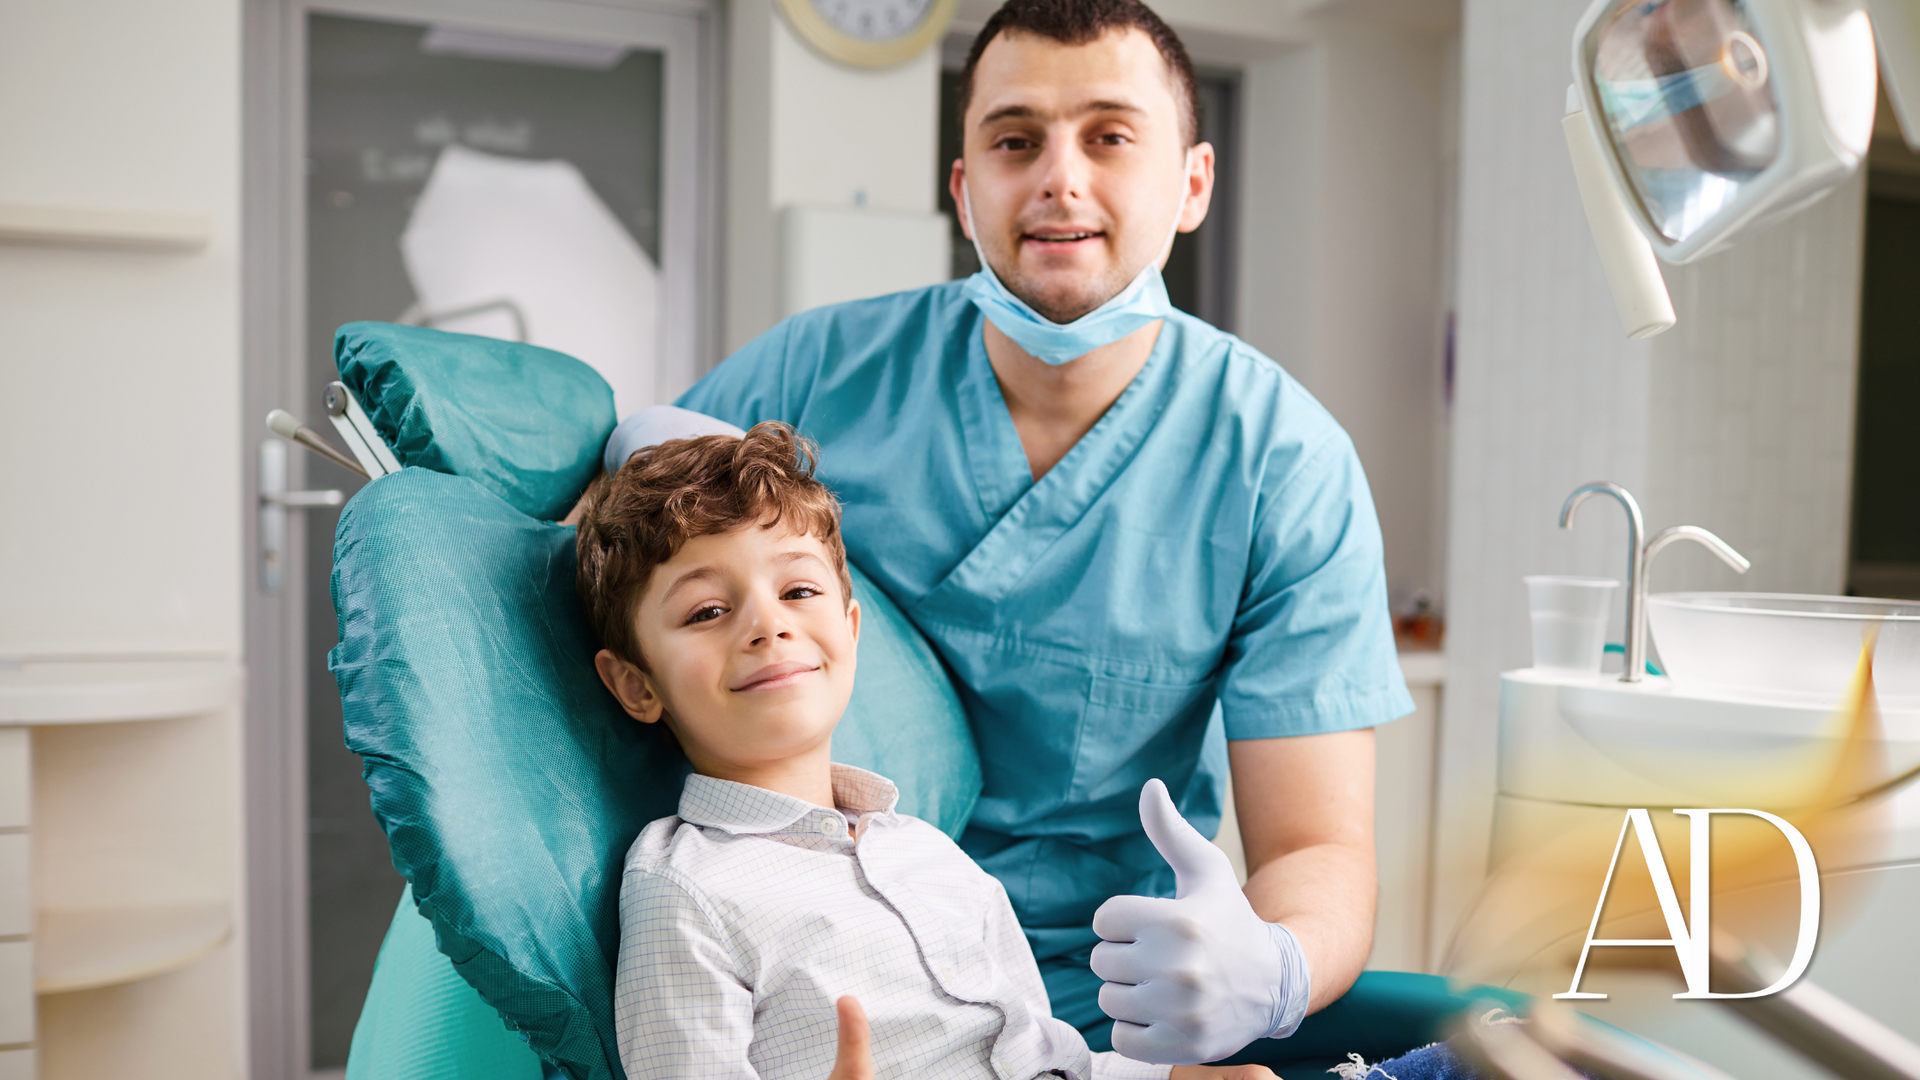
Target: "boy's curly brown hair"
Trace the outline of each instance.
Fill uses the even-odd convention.
[[[617,472],[599,476],[588,489],[577,535],[576,589],[604,648],[647,671],[633,625],[637,608],[654,568],[671,559],[689,539],[751,525],[769,528],[779,525],[819,539],[830,552],[846,602],[851,600],[851,585],[840,528],[840,507],[834,496],[814,475],[818,448],[785,424],[764,421],[740,437],[714,435],[668,441],[633,454]]]

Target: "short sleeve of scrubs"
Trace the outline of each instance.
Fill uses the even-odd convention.
[[[1390,644],[1392,639],[1383,574],[1381,536],[1364,473],[1349,439],[1335,427],[1295,465],[1271,473],[1256,516],[1244,593],[1227,646],[1220,699],[1229,741],[1320,733],[1370,726],[1413,711]]]

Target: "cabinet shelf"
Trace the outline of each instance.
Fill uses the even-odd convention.
[[[136,981],[182,968],[221,945],[232,934],[232,915],[226,904],[204,903],[141,907],[43,910],[36,915],[34,991],[44,995],[86,990]]]
[[[112,248],[158,251],[194,251],[206,247],[212,233],[212,219],[205,214],[123,209],[70,207],[0,203],[0,244],[23,244],[44,246]]]
[[[151,720],[194,715],[214,711],[237,701],[243,683],[240,665],[223,660],[51,660],[0,667],[0,725],[47,725]]]

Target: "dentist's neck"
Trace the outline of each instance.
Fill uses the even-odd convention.
[[[986,351],[1036,482],[1046,475],[1099,420],[1143,368],[1157,341],[1165,320],[1155,320],[1131,334],[1057,367],[1033,357],[988,320],[984,320],[983,334]]]

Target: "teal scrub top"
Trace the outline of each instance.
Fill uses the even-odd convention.
[[[1056,466],[1035,482],[984,348],[981,314],[954,283],[823,308],[790,317],[722,363],[677,403],[743,427],[771,419],[787,422],[820,446],[818,474],[841,499],[848,555],[899,604],[948,665],[979,746],[985,786],[961,846],[1002,882],[1045,970],[1064,964],[1083,972],[1094,910],[1113,894],[1172,895],[1172,874],[1140,829],[1138,795],[1145,780],[1159,776],[1198,829],[1218,830],[1227,741],[1373,727],[1412,711],[1392,640],[1377,519],[1361,467],[1347,434],[1291,376],[1244,342],[1182,312],[1168,317],[1148,362],[1110,409]]]

